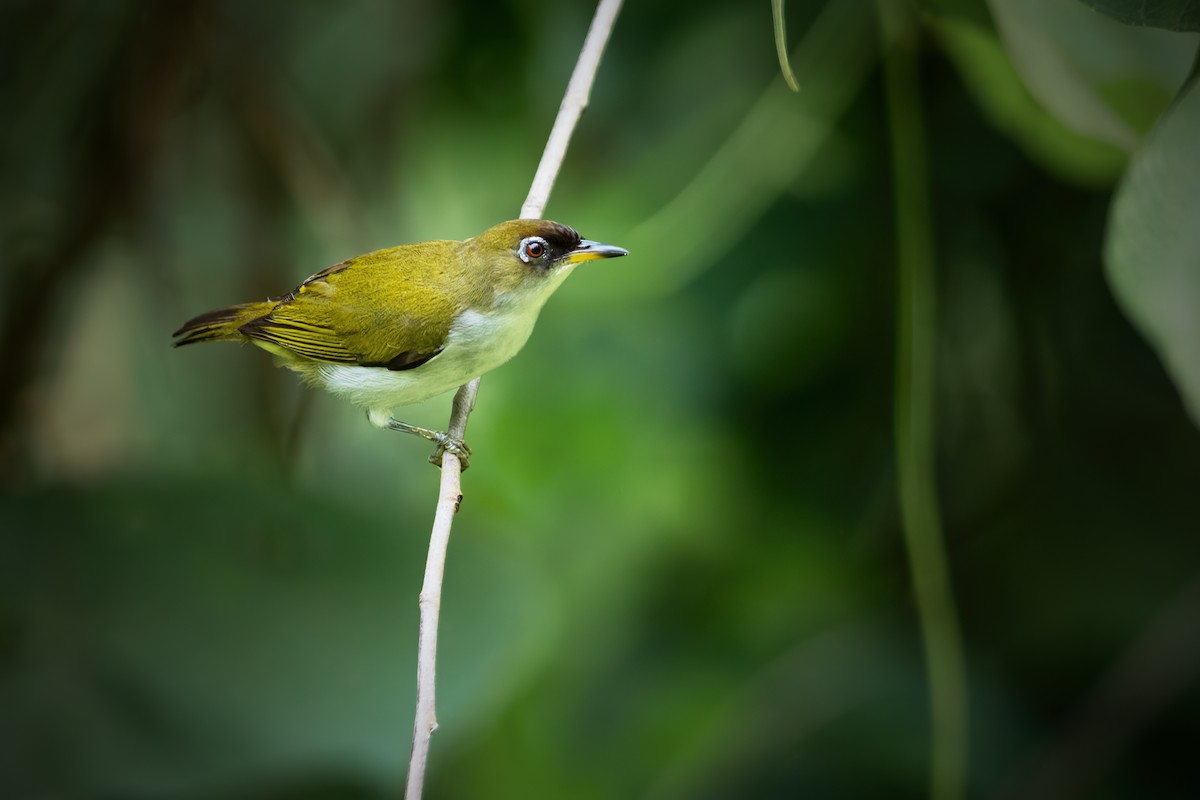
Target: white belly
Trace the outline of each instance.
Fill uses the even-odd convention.
[[[306,370],[309,380],[367,410],[376,412],[372,417],[378,416],[397,406],[414,403],[449,391],[502,364],[514,356],[528,340],[541,304],[533,307],[511,307],[488,313],[468,311],[460,315],[451,328],[443,351],[425,364],[410,370],[392,371],[382,367],[369,367],[322,363]]]

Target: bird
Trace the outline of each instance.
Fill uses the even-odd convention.
[[[471,451],[461,439],[403,422],[393,417],[393,410],[449,391],[509,361],[527,342],[544,303],[581,262],[629,255],[625,249],[582,238],[573,228],[550,220],[518,219],[497,224],[466,240],[431,240],[378,250],[342,261],[312,275],[284,295],[209,311],[189,320],[173,333],[175,347],[214,341],[250,342],[274,355],[279,365],[297,372],[306,383],[326,390],[364,410],[370,423],[378,428],[416,435],[437,444],[431,461],[439,465],[443,451],[453,452],[465,465]]]

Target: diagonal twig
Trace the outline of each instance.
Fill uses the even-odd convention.
[[[424,579],[419,599],[420,617],[416,711],[405,800],[418,800],[422,796],[431,736],[436,727],[435,692],[436,653],[442,582],[451,526],[461,500],[461,462],[457,456],[447,450],[442,457],[439,497],[432,529]],[[521,213],[522,218],[537,218],[541,216],[558,173],[575,126],[588,101],[600,59],[621,5],[621,0],[600,0]],[[461,440],[478,391],[479,377],[460,388],[455,396],[448,432],[451,437]]]

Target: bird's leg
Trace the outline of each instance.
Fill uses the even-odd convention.
[[[446,433],[434,431],[412,425],[390,418],[386,427],[390,430],[413,434],[434,442],[436,446],[429,459],[434,465],[440,466],[443,454],[448,451],[456,455],[462,464],[463,470],[467,468],[471,451],[464,441],[455,438]]]
[[[433,442],[437,445],[429,460],[432,464],[440,466],[443,453],[448,451],[454,454],[459,458],[464,470],[468,467],[468,462],[471,452],[469,448],[464,441],[452,437],[448,434],[416,426],[394,419],[389,415],[385,416],[368,412],[368,417],[372,424],[389,430],[412,434]]]

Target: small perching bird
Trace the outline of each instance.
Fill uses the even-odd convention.
[[[281,365],[300,373],[308,383],[322,387],[366,410],[369,421],[377,427],[414,434],[438,443],[437,457],[444,448],[464,459],[470,454],[464,443],[445,434],[396,421],[391,410],[449,391],[512,359],[528,339],[544,302],[582,261],[628,255],[624,249],[583,239],[573,229],[551,221],[526,219],[503,222],[465,241],[437,240],[404,245],[360,255],[320,271],[286,294],[263,301],[222,308],[191,319],[175,332],[176,346],[209,341],[249,341],[277,356]]]

